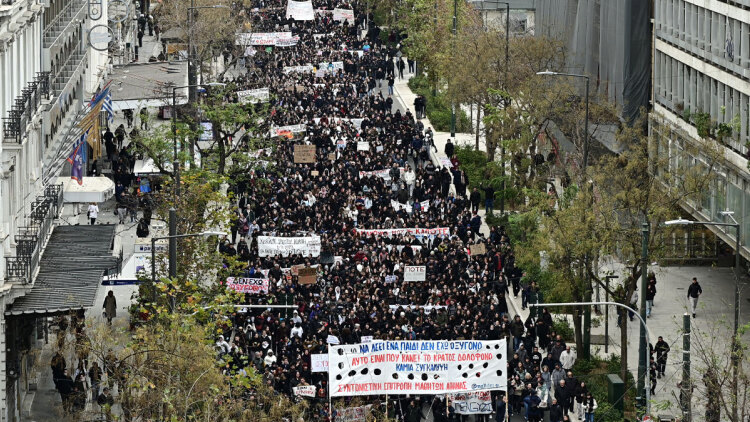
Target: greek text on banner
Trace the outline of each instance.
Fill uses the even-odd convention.
[[[308,256],[319,257],[321,246],[319,235],[305,237],[284,237],[258,236],[258,254],[260,257],[275,256],[288,256],[296,254],[304,256]]]
[[[329,384],[332,397],[395,394],[431,395],[488,390],[507,390],[507,353],[506,339],[493,341],[466,340],[462,341],[379,341],[349,345],[329,346]]]

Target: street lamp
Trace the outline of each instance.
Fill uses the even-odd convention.
[[[646,332],[649,338],[651,337],[645,319],[632,308],[623,304],[615,302],[573,302],[571,303],[544,303],[528,304],[529,307],[547,307],[588,306],[586,307],[601,305],[611,305],[623,308],[635,314],[638,318],[641,324],[641,326]],[[650,416],[650,388],[645,388],[646,402],[646,414]],[[648,362],[649,353],[648,348],[645,348],[641,353],[645,356],[643,356]],[[639,374],[639,378],[642,375],[645,379],[646,374]],[[621,345],[622,349],[628,346],[626,345]],[[640,390],[638,394],[643,393]]]
[[[197,76],[193,62],[192,33],[192,11],[200,9],[230,9],[230,7],[225,5],[194,6],[194,0],[191,0],[191,6],[187,8],[187,16],[188,30],[187,34],[188,38],[188,83],[194,88],[197,83]],[[196,94],[194,89],[191,88],[189,91],[188,101],[191,102],[195,101]]]
[[[738,419],[737,397],[739,361],[738,356],[739,315],[740,311],[740,292],[739,288],[740,266],[740,242],[741,230],[740,225],[734,217],[734,212],[728,210],[720,212],[722,216],[731,218],[732,223],[725,223],[706,221],[693,221],[680,218],[673,220],[665,221],[665,226],[680,225],[709,225],[723,227],[733,227],[735,230],[735,254],[734,273],[735,277],[734,306],[734,333],[731,346],[732,350],[733,383],[734,395],[735,399],[732,405],[733,421]]]

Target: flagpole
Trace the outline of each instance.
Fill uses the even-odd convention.
[[[332,405],[331,397],[331,393],[330,376],[329,377],[329,381],[327,385],[328,395],[328,400],[329,420],[333,422]],[[330,357],[330,343],[327,343],[327,352]],[[329,370],[330,372],[330,367]]]

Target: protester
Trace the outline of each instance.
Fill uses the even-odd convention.
[[[696,311],[699,297],[702,293],[702,288],[698,282],[696,277],[693,277],[692,282],[688,288],[687,295],[690,302],[691,311],[693,318],[696,318]]]

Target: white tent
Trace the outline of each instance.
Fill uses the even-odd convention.
[[[81,185],[76,181],[68,177],[58,177],[57,184],[63,184],[63,194],[64,202],[71,203],[85,203],[92,202],[99,203],[104,202],[113,196],[115,191],[115,185],[113,181],[107,177],[84,177]]]

